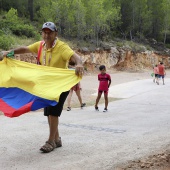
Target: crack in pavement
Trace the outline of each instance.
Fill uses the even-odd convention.
[[[117,133],[125,133],[126,131],[127,130],[117,129],[107,128],[99,127],[89,126],[81,125],[69,124],[61,123],[60,125],[68,127],[76,128],[89,130],[98,131],[110,132]]]

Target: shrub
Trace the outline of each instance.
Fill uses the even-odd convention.
[[[7,12],[9,13],[6,13],[5,18],[1,20],[0,25],[1,30],[6,31],[3,33],[7,34],[5,32],[9,30],[11,30],[12,33],[18,36],[25,36],[29,38],[32,37],[37,37],[37,34],[34,27],[33,26],[26,23],[24,23],[24,21],[26,22],[25,20],[18,18],[17,10],[12,8]]]
[[[170,48],[170,44],[165,44],[166,46],[166,48]]]
[[[30,37],[35,37],[36,36],[36,32],[34,28],[33,27],[33,26],[28,25],[24,24],[26,25],[16,24],[18,25],[13,25],[11,28],[11,29],[13,33],[14,34],[18,36],[25,36],[29,38]]]
[[[0,28],[0,35],[1,37],[4,33]]]
[[[11,37],[7,35],[1,35],[0,38],[0,49],[7,50],[9,49],[14,42],[14,39]]]

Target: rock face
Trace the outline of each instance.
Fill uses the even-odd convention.
[[[84,54],[80,53],[78,54],[83,57],[82,58],[84,63],[85,68],[87,68],[87,70],[94,71],[95,68],[102,64],[105,65],[106,65],[107,68],[114,68],[118,70],[138,71],[141,70],[148,68],[152,68],[155,64],[157,64],[161,61],[163,62],[166,68],[169,68],[170,66],[170,56],[163,55],[157,54],[156,53],[151,51],[147,51],[139,53],[135,53],[131,51],[122,49],[118,49],[113,47],[112,46],[110,51],[96,51],[92,53],[88,54]]]
[[[96,49],[93,53],[88,50],[81,50],[83,51],[77,50],[76,52],[81,56],[83,61],[84,67],[87,71],[95,71],[100,65],[104,65],[109,69],[113,68],[117,70],[124,71],[136,71],[143,70],[147,68],[151,68],[161,60],[164,64],[166,68],[170,68],[170,56],[165,55],[161,55],[151,51],[147,51],[138,53],[135,53],[131,51],[119,48],[113,47],[112,47],[108,50],[104,50]],[[35,63],[36,65],[36,56],[32,54],[23,54],[21,55],[16,55],[15,57],[20,60],[28,62]]]

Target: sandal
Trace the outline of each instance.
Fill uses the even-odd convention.
[[[55,142],[56,144],[56,148],[61,147],[62,147],[62,143],[61,138],[60,136],[56,142]]]
[[[53,142],[46,141],[45,145],[43,145],[40,149],[42,152],[47,153],[51,152],[52,151],[56,148],[56,144],[57,143]]]
[[[70,111],[71,109],[71,107],[67,107],[67,111]]]

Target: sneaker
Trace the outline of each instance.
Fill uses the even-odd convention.
[[[105,107],[103,111],[103,112],[107,112],[108,111]]]
[[[82,103],[81,108],[82,109],[84,109],[82,108],[86,106],[86,103]]]
[[[99,110],[98,106],[95,106],[95,110],[98,111],[99,111]]]
[[[56,140],[56,148],[61,147],[62,147],[62,143],[61,138],[60,136],[57,142]]]
[[[67,111],[70,111],[71,109],[71,107],[67,107]]]

